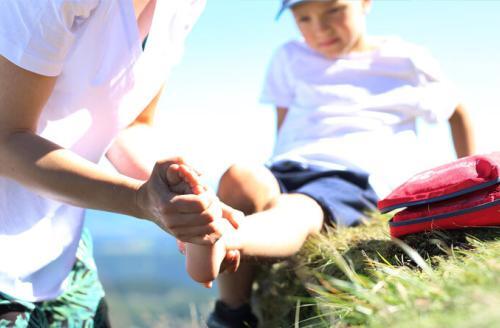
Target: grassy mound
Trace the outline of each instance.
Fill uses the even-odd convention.
[[[335,230],[331,229],[322,234],[309,239],[299,254],[288,261],[276,263],[260,272],[256,289],[256,299],[265,327],[354,327],[358,326],[383,327],[495,327],[500,321],[500,232],[500,228],[483,228],[454,231],[440,231],[409,236],[403,240],[392,240],[388,234],[387,218],[378,216],[370,223],[360,227]]]

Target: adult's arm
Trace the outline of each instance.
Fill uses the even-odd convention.
[[[44,76],[22,69],[0,55],[0,175],[14,180],[28,188],[46,197],[81,207],[120,213],[150,220],[179,239],[191,242],[208,244],[212,241],[206,235],[219,232],[212,223],[214,218],[209,212],[210,200],[205,197],[183,196],[179,198],[170,192],[166,186],[164,175],[167,167],[173,163],[178,163],[183,161],[177,158],[161,161],[156,164],[150,177],[146,182],[117,173],[111,173],[103,170],[93,163],[36,134],[39,116],[53,89],[57,78]]]
[[[471,155],[475,153],[475,144],[473,130],[471,121],[467,111],[465,107],[460,104],[456,108],[449,120],[452,136],[456,153],[458,158],[459,158]]]
[[[157,140],[157,136],[153,132],[154,120],[158,102],[163,90],[163,87],[146,107],[128,127],[119,133],[106,155],[108,159],[119,172],[125,175],[141,180],[156,179],[151,175],[153,171],[165,185],[150,185],[156,188],[165,188],[166,182],[164,175],[168,166],[160,162],[156,163],[156,170],[152,169],[158,157],[157,155],[162,146],[162,140]],[[242,213],[222,203],[223,216],[236,228],[238,227],[238,218],[242,216]],[[207,216],[212,220],[217,218],[212,215],[212,203],[216,200],[212,194],[202,195],[200,200],[206,207],[202,213],[198,215]],[[173,230],[178,226],[182,226],[191,219],[188,217],[197,215],[196,213],[173,213],[170,220],[174,226]],[[197,195],[182,196],[178,195],[175,200],[180,204],[186,202],[199,200]],[[188,232],[183,231],[176,236],[183,240],[182,236]],[[178,158],[179,162],[184,160]],[[214,229],[218,230],[216,226]]]

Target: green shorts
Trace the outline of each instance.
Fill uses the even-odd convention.
[[[63,294],[53,300],[38,302],[29,302],[18,300],[0,292],[0,327],[27,327],[31,328],[60,327],[87,327],[110,327],[106,302],[104,298],[104,291],[98,277],[92,254],[92,241],[88,230],[84,229],[77,253],[77,259],[67,278],[68,284]]]

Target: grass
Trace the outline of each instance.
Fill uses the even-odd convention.
[[[377,217],[369,224],[355,228],[330,230],[307,241],[301,252],[288,261],[277,263],[260,272],[256,292],[256,302],[266,327],[495,327],[500,321],[500,232],[500,228],[487,228],[428,233],[409,236],[401,241],[389,238],[386,217]]]

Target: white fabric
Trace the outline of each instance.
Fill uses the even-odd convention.
[[[38,128],[40,135],[92,161],[97,163],[120,130],[131,123],[157,93],[167,76],[172,65],[179,60],[183,50],[184,39],[204,7],[204,0],[161,0],[157,2],[146,50],[142,51],[132,0],[1,0],[0,5],[0,54],[19,66],[42,75],[59,76],[52,94],[42,113]],[[73,265],[83,222],[83,210],[41,197],[9,179],[0,178],[0,249],[5,251],[0,252],[0,291],[27,301],[51,300],[62,292],[65,278]]]
[[[428,167],[432,161],[423,145],[418,140],[416,133],[416,120],[419,116],[429,122],[439,122],[449,118],[458,104],[457,96],[450,84],[443,76],[436,61],[423,49],[395,38],[382,38],[377,41],[380,47],[373,51],[346,55],[335,60],[327,59],[312,50],[302,41],[291,41],[279,48],[271,62],[263,89],[261,101],[289,109],[279,133],[271,163],[283,160],[292,160],[334,169],[362,169],[370,174],[370,180],[379,196],[383,196],[414,173]]]

